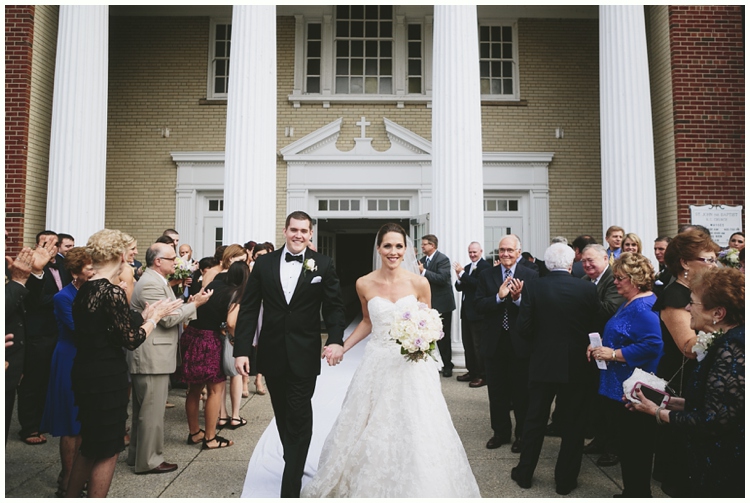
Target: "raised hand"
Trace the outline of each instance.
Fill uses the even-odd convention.
[[[11,272],[11,280],[15,281],[24,285],[26,282],[32,270],[33,256],[33,251],[29,248],[25,246],[14,260],[9,257],[6,257],[9,269]]]
[[[512,299],[516,301],[520,298],[524,284],[523,280],[519,280],[515,278],[509,278],[511,279],[509,287]]]
[[[57,237],[53,235],[46,236],[42,236],[41,241],[34,250],[31,265],[31,272],[38,275],[42,272],[44,267],[57,253],[56,247],[57,241]]]
[[[192,302],[196,304],[196,308],[204,304],[209,300],[213,293],[213,290],[205,290],[203,287],[199,292],[193,296],[191,296],[188,302]]]

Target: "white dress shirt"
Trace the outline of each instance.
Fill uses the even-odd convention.
[[[304,262],[304,251],[298,254],[294,254],[290,252],[285,247],[283,248],[280,260],[280,278],[282,287],[287,304],[290,303],[298,282],[301,271],[302,271],[303,263],[295,261],[286,262],[286,253],[289,253],[293,255],[301,255]]]

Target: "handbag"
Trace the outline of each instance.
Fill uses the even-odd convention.
[[[634,403],[641,403],[636,397],[635,390],[636,385],[640,383],[654,389],[668,394],[666,390],[667,386],[667,381],[651,373],[646,372],[640,368],[636,368],[630,377],[623,382],[623,392],[628,400]]]

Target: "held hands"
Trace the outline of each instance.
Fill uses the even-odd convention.
[[[336,344],[328,346],[324,346],[323,357],[321,357],[326,359],[329,366],[335,366],[343,360],[344,350],[343,346]]]

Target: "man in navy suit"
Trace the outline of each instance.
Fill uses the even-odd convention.
[[[552,401],[557,397],[557,406],[560,410],[561,445],[555,469],[556,492],[562,495],[569,494],[576,486],[581,464],[586,424],[585,417],[589,403],[596,393],[598,374],[593,362],[587,361],[586,350],[589,344],[588,334],[597,329],[600,311],[596,285],[573,277],[570,273],[574,258],[574,250],[561,243],[550,245],[543,257],[550,272],[547,276],[526,283],[523,289],[521,305],[516,327],[517,333],[530,345],[529,384],[529,406],[523,433],[523,447],[518,465],[511,472],[511,477],[521,488],[529,488],[541,451]]]
[[[333,260],[308,248],[313,231],[310,215],[296,210],[287,217],[284,232],[286,243],[281,249],[258,257],[245,289],[238,316],[234,345],[235,367],[244,377],[249,375],[249,357],[262,303],[263,319],[257,347],[257,371],[265,376],[284,453],[285,466],[282,478],[281,497],[299,497],[303,472],[311,438],[313,421],[311,400],[321,365],[321,341],[320,318],[321,309],[328,333],[326,356],[330,365],[338,364],[343,357],[343,337],[345,326],[345,313]]]
[[[499,265],[481,272],[475,302],[476,311],[484,315],[485,328],[480,351],[484,357],[490,409],[490,418],[493,435],[486,444],[487,449],[494,449],[511,442],[512,424],[510,414],[512,402],[515,421],[515,440],[510,448],[515,454],[521,451],[523,429],[528,401],[528,348],[522,341],[517,340],[511,330],[517,318],[522,297],[521,293],[524,283],[539,277],[537,272],[518,263],[521,252],[521,242],[517,236],[510,234],[501,239],[498,246]]]
[[[444,336],[437,343],[443,365],[442,373],[444,377],[452,377],[452,365],[451,333],[452,313],[455,309],[455,301],[451,281],[451,264],[449,258],[438,250],[438,239],[435,235],[429,234],[422,237],[421,249],[424,255],[418,264],[420,273],[428,280],[431,291],[431,307],[439,312],[443,323]]]
[[[484,317],[476,311],[474,304],[476,293],[479,283],[479,275],[484,270],[492,267],[482,256],[483,251],[480,244],[476,241],[469,244],[468,251],[471,262],[464,267],[457,263],[453,265],[458,279],[455,283],[456,290],[462,293],[462,299],[460,312],[462,329],[462,340],[465,353],[467,373],[457,377],[459,382],[469,382],[469,386],[473,388],[481,387],[486,384],[485,375],[484,359],[481,355],[480,348],[482,334],[484,330]]]

